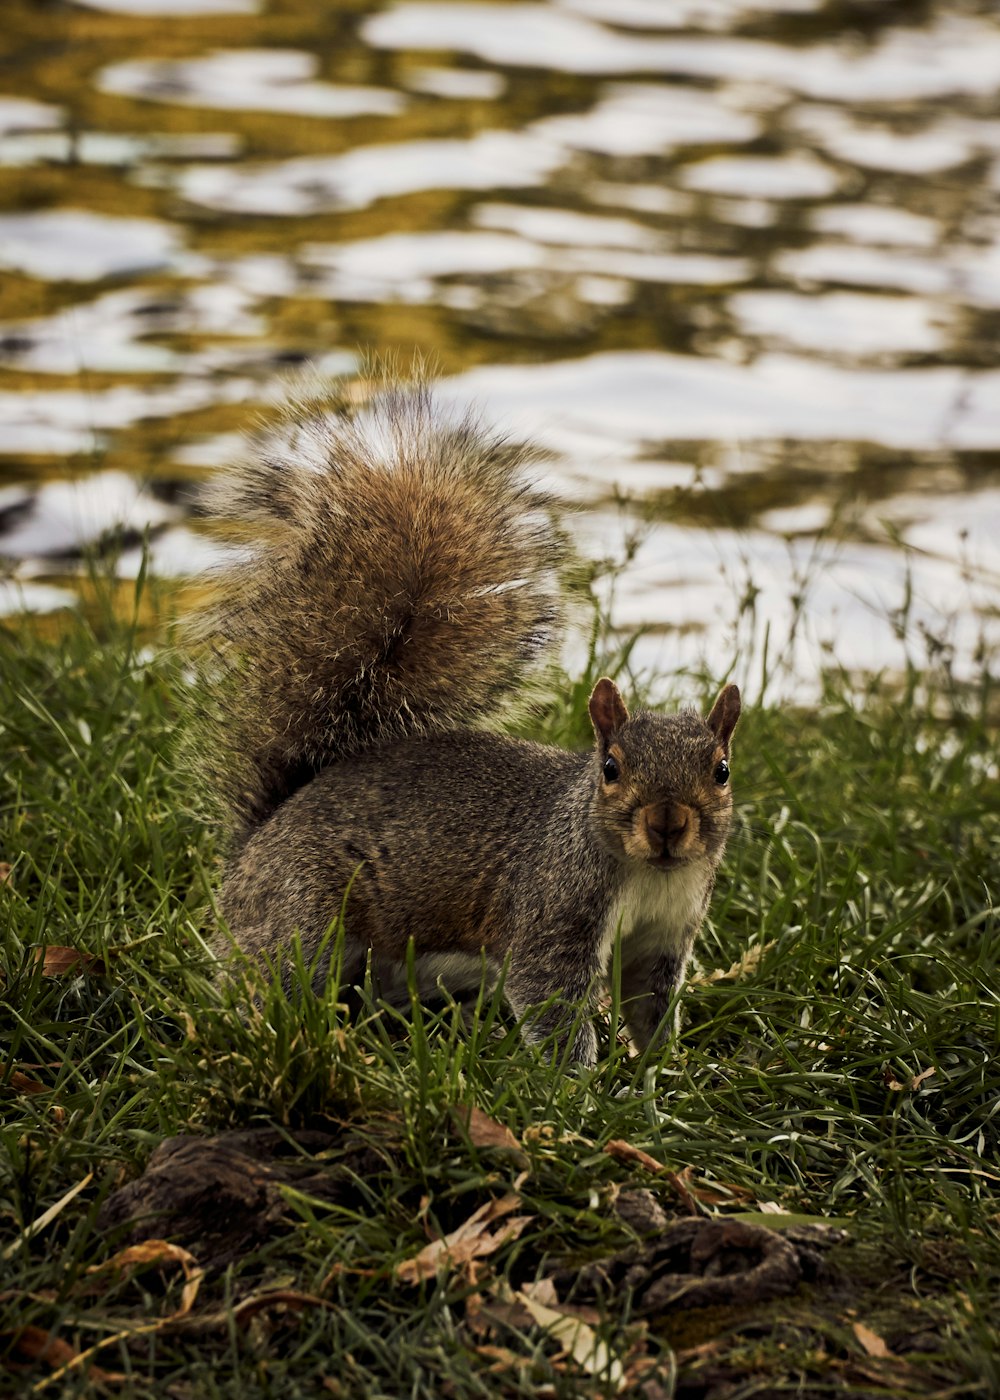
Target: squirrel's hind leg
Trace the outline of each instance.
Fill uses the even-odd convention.
[[[259,970],[251,973],[251,1000],[259,1004],[276,957],[280,957],[280,979],[285,992],[290,994],[301,982],[298,972],[299,963],[291,956],[291,940],[278,938],[270,923],[232,927],[228,933],[217,930],[212,940],[212,950],[216,956],[215,975],[220,982],[242,983],[249,965]],[[329,985],[336,965],[338,993],[349,993],[364,981],[368,950],[366,944],[347,935],[338,948],[313,936],[302,936],[302,956],[314,993],[323,995]]]

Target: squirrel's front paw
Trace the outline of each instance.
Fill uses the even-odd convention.
[[[596,1030],[591,1020],[584,1020],[580,1024],[575,1033],[571,1054],[573,1061],[586,1068],[592,1068],[596,1065],[598,1054],[598,1040]]]
[[[596,1030],[589,1015],[572,1005],[555,1003],[548,1006],[537,1016],[529,1016],[522,1024],[522,1033],[526,1042],[543,1048],[543,1053],[556,1065],[567,1056],[571,1062],[590,1069],[596,1065],[598,1054],[598,1039]]]

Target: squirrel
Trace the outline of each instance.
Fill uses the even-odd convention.
[[[549,1039],[586,1067],[596,1064],[598,1040],[590,1011],[620,936],[623,1012],[638,1048],[666,1045],[677,1024],[670,1012],[710,896],[731,823],[730,743],[740,712],[739,690],[726,684],[708,715],[629,712],[612,679],[598,679],[588,702],[594,747],[582,754],[506,736],[489,728],[560,634],[559,571],[566,549],[549,500],[529,477],[541,454],[438,402],[425,380],[382,382],[360,403],[335,385],[289,407],[282,425],[252,442],[243,460],[217,473],[207,488],[206,513],[258,533],[222,578],[201,626],[212,639],[211,753],[231,840],[220,904],[231,939],[250,957],[275,956],[298,930],[305,956],[313,959],[343,909],[342,980],[349,986],[370,968],[373,984],[390,1003],[408,1000],[410,941],[418,995],[465,994],[504,975],[503,994],[532,1044]],[[329,953],[315,971],[319,985],[329,974]],[[232,949],[220,930],[216,951]]]

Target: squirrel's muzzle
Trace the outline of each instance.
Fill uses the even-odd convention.
[[[700,819],[697,810],[683,803],[655,803],[642,808],[641,821],[652,858],[689,858],[700,851]]]

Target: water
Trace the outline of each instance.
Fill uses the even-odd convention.
[[[610,596],[617,627],[648,629],[638,657],[661,673],[698,661],[756,683],[765,630],[803,693],[831,658],[856,669],[900,667],[923,634],[968,672],[983,644],[1000,644],[1000,21],[991,2],[870,3],[866,0],[557,0],[552,3],[308,5],[302,0],[96,0],[71,5],[7,0],[0,80],[0,579],[0,611],[71,606],[82,547],[124,537],[121,571],[137,571],[146,530],[157,572],[180,577],[210,562],[217,549],[185,515],[185,488],[234,449],[234,434],[300,360],[350,371],[359,347],[436,356],[449,396],[477,401],[491,417],[550,446],[552,486],[580,504],[579,537],[594,556],[630,558]]]

